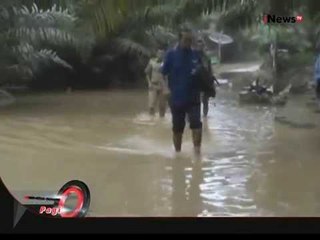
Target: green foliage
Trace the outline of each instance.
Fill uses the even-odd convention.
[[[131,45],[123,49],[133,49],[132,40],[141,45],[153,46],[157,44],[167,44],[171,41],[172,37],[166,43],[162,40],[158,41],[157,36],[162,34],[155,33],[154,29],[158,26],[163,26],[171,32],[176,31],[179,26],[184,23],[189,21],[193,21],[204,14],[207,15],[214,10],[226,10],[241,0],[228,1],[230,0],[155,0],[141,0],[137,1],[127,0],[110,0],[106,1],[100,0],[83,0],[78,4],[82,6],[78,8],[78,16],[88,29],[94,33],[98,41],[110,39],[118,37],[130,39],[131,41],[126,41]],[[140,52],[141,46],[136,45],[138,54]],[[211,21],[208,19],[208,23]]]
[[[123,52],[137,54],[148,56],[150,55],[150,51],[146,48],[139,44],[129,39],[125,38],[117,38],[115,41],[117,47],[119,52]]]
[[[79,58],[84,57],[89,54],[93,39],[78,34],[76,27],[77,18],[68,10],[54,5],[45,10],[41,9],[34,3],[31,5],[29,0],[29,7],[17,4],[12,6],[8,5],[1,5],[2,13],[2,20],[8,20],[4,22],[4,27],[0,33],[0,39],[4,44],[3,50],[9,48],[13,57],[16,59],[13,65],[16,65],[16,71],[27,73],[25,78],[33,79],[41,70],[54,65],[67,69],[72,69],[72,65],[65,60],[60,56],[65,56],[65,52],[70,52],[70,50],[78,54]]]
[[[174,33],[173,30],[159,25],[156,26],[155,26],[150,30],[147,31],[147,37],[148,35],[152,42],[153,40],[153,45],[157,47],[158,46],[169,46],[173,44],[173,43],[177,41],[177,34]]]
[[[75,48],[80,51],[83,47],[83,46],[90,45],[90,39],[83,36],[79,37],[75,29],[75,25],[77,18],[67,10],[60,9],[55,5],[45,11],[39,8],[34,4],[30,10],[25,5],[18,9],[14,7],[13,15],[15,20],[14,24],[14,28],[10,29],[9,34],[23,42],[27,42],[35,46],[52,45],[71,47]]]
[[[63,60],[52,50],[48,49],[44,49],[38,50],[34,48],[34,47],[27,43],[25,43],[13,48],[14,49],[14,53],[18,55],[19,57],[18,62],[19,60],[19,65],[23,67],[28,67],[31,71],[32,73],[37,72],[38,72],[43,68],[46,66],[51,66],[49,65],[55,64],[60,65],[66,68],[72,69],[72,65],[71,67],[67,62]]]
[[[286,57],[287,58],[283,58],[283,62],[291,69],[300,68],[305,66],[309,66],[313,64],[314,57],[314,53],[312,52],[299,52]]]
[[[203,0],[152,0],[154,1],[146,0],[133,1],[131,0],[110,0],[106,1],[100,0],[95,0],[87,1],[83,0],[82,3],[87,7],[81,11],[82,18],[88,19],[92,24],[94,31],[99,37],[107,36],[112,33],[117,32],[118,28],[132,18],[143,21],[143,26],[149,25],[149,26],[161,24],[171,27],[173,25],[180,24],[186,19],[192,19],[199,16],[204,12],[208,12],[212,10],[213,4],[217,7],[223,3],[223,1]]]
[[[73,63],[67,56],[70,52],[74,58],[79,58],[82,62],[86,62],[94,45],[105,43],[113,43],[118,54],[128,54],[142,56],[150,56],[153,49],[163,45],[171,45],[176,39],[176,31],[181,24],[187,23],[198,28],[205,29],[209,28],[213,20],[215,21],[219,18],[217,29],[236,36],[245,29],[252,28],[248,35],[252,41],[257,42],[262,46],[276,40],[292,46],[299,54],[306,49],[311,50],[320,35],[320,27],[315,27],[315,23],[320,23],[320,16],[316,10],[320,10],[319,0],[308,0],[304,1],[290,0],[283,1],[273,0],[260,1],[252,0],[136,0],[1,0],[0,7],[0,54],[8,56],[5,61],[1,58],[0,66],[19,65],[20,69],[27,69],[28,76],[33,76],[40,70],[50,65],[56,65],[67,70],[75,67]],[[261,25],[261,13],[294,13],[301,11],[305,15],[307,20],[303,25],[286,28],[282,26],[267,28]]]
[[[15,26],[18,27],[39,28],[50,27],[62,27],[71,30],[77,18],[72,15],[67,9],[58,8],[57,5],[53,5],[50,9],[47,10],[39,9],[37,5],[34,3],[30,9],[24,6],[18,8],[14,7],[13,10],[16,22],[15,21]]]
[[[259,14],[257,10],[258,8],[258,2],[254,0],[244,0],[242,1],[236,1],[236,3],[229,9],[223,12],[220,18],[217,26],[218,30],[223,30],[227,32],[231,32],[237,30],[242,29],[242,28],[251,26],[257,23]]]

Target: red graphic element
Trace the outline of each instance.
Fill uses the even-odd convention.
[[[41,206],[39,212],[41,215],[44,214],[55,216],[56,216],[60,213],[60,209],[55,207],[56,208],[45,207],[47,206]]]
[[[37,211],[41,215],[49,215],[56,216],[64,218],[81,218],[85,217],[87,213],[90,206],[90,191],[87,185],[79,180],[74,180],[67,183],[59,190],[57,196],[56,194],[54,198],[50,197],[30,196],[23,196],[26,201],[36,200],[37,201],[45,201],[45,202],[49,201],[53,202],[53,206],[50,204],[46,206],[44,203],[40,205],[38,204],[39,207]],[[67,209],[65,205],[67,200],[73,193],[77,199],[77,203],[75,209]]]
[[[299,23],[303,22],[304,19],[302,15],[298,15],[296,18],[297,22]]]
[[[263,23],[266,24],[268,23],[268,17],[269,16],[265,15],[263,17]]]
[[[46,211],[46,207],[45,206],[41,206],[39,212],[41,214],[42,214]]]
[[[52,213],[52,208],[47,208],[45,212],[47,213],[45,214],[49,214],[48,215]]]
[[[83,191],[79,188],[75,186],[70,186],[69,188],[62,193],[60,202],[59,203],[58,209],[61,209],[60,216],[63,218],[73,218],[77,217],[79,213],[82,209],[84,202],[84,195]],[[76,194],[77,198],[77,204],[75,209],[70,212],[65,212],[63,211],[66,201],[71,194]]]
[[[57,216],[59,213],[60,215],[61,209],[57,208],[52,208],[52,212],[51,215],[53,216]]]

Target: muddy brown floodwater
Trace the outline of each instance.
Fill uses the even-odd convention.
[[[195,161],[192,151],[190,132],[187,132],[182,155],[178,158],[174,155],[171,143],[170,113],[164,120],[149,118],[146,110],[147,96],[145,91],[80,92],[68,95],[60,93],[33,95],[20,97],[14,105],[0,110],[0,175],[8,188],[19,199],[22,192],[58,191],[62,185],[68,181],[76,179],[86,182],[90,188],[92,197],[91,201],[90,216],[288,216],[320,216],[320,146],[319,114],[315,114],[313,108],[308,106],[311,96],[292,97],[288,105],[282,108],[249,106],[240,106],[234,93],[227,90],[219,91],[218,99],[211,103],[211,111],[208,120],[204,122],[204,145],[202,161]]]

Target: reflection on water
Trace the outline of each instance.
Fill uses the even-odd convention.
[[[195,161],[192,165],[191,169],[186,168],[185,164],[183,160],[179,158],[172,162],[173,167],[172,168],[172,205],[172,212],[173,216],[199,216],[203,213],[204,209],[203,202],[201,195],[201,186],[203,183],[203,173],[202,166],[200,161]]]
[[[184,141],[182,155],[175,156],[171,142],[171,127],[169,113],[165,119],[151,118],[146,113],[146,93],[138,91],[121,91],[117,92],[80,92],[69,95],[59,94],[48,94],[20,97],[15,105],[0,110],[0,154],[0,174],[10,190],[18,197],[21,191],[57,191],[65,182],[76,179],[86,182],[90,188],[92,196],[90,216],[291,216],[320,216],[320,194],[317,184],[320,180],[319,169],[319,147],[320,133],[318,125],[320,117],[307,107],[308,97],[304,96],[292,99],[289,105],[283,108],[248,106],[239,106],[236,98],[231,92],[220,92],[215,106],[213,101],[209,118],[204,121],[204,138],[203,155],[201,159],[195,159],[192,150],[191,133],[187,132]]]

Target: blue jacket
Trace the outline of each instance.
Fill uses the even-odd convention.
[[[320,82],[320,54],[317,58],[315,65],[315,73],[314,71],[315,76],[313,77],[315,77],[315,81]]]
[[[194,50],[190,49],[183,49],[178,46],[172,49],[167,52],[162,70],[163,75],[168,76],[169,86],[171,93],[171,104],[176,106],[188,104],[200,103],[200,88],[196,82],[193,76],[195,72],[197,67],[201,62],[201,58],[198,52]]]

